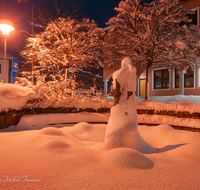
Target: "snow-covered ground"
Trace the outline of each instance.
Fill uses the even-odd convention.
[[[194,132],[176,130],[165,124],[150,127],[143,125],[138,125],[138,131],[142,138],[153,147],[157,149],[157,153],[145,154],[131,148],[121,147],[108,150],[104,145],[106,129],[107,124],[90,124],[86,122],[107,122],[110,113],[103,114],[82,112],[83,113],[57,114],[45,114],[24,116],[16,126],[12,126],[6,129],[0,130],[0,169],[0,190],[40,189],[79,190],[81,189],[94,190],[110,189],[108,190],[125,189],[131,190],[134,189],[140,190],[153,189],[168,189],[172,190],[183,189],[199,189],[200,185],[199,179],[200,171],[200,133]],[[194,106],[198,108],[198,98],[195,100],[196,96],[176,96],[174,97],[167,97],[166,103],[158,102],[164,97],[156,97],[154,101],[140,102],[137,104],[151,104],[152,106],[156,103],[161,104],[160,108],[164,106],[176,104],[182,106],[186,101],[188,105]],[[7,87],[7,93],[0,93],[4,100],[1,105],[6,105],[7,100],[12,98],[14,106],[21,107],[14,102],[23,103],[23,97],[27,100],[25,93],[16,94],[13,92],[9,95],[9,90]],[[147,115],[139,115],[139,123],[146,121]],[[140,149],[140,145],[135,142],[134,146]],[[125,137],[124,140],[129,143],[130,139]],[[195,120],[197,126],[199,126],[199,120]],[[73,123],[79,122],[76,124],[60,124],[63,123]],[[155,115],[155,120],[158,121],[159,117]],[[174,121],[178,121],[178,118],[173,118]],[[10,95],[15,94],[15,96]]]
[[[90,124],[83,122],[74,125],[58,124],[54,125],[42,124],[35,125],[32,130],[26,131],[22,130],[17,132],[0,132],[0,150],[1,156],[0,169],[0,190],[40,189],[79,190],[81,189],[94,190],[110,189],[108,190],[125,189],[130,190],[135,189],[140,190],[171,189],[169,190],[186,189],[199,189],[200,184],[199,180],[200,170],[200,133],[176,130],[167,125],[162,125],[153,127],[139,126],[138,130],[142,138],[152,146],[159,150],[158,153],[148,154],[144,154],[134,149],[122,147],[109,150],[104,150],[104,140],[106,128],[106,124]]]

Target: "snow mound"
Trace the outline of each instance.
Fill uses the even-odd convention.
[[[4,110],[6,111],[9,109],[15,109],[17,110],[21,108],[26,105],[27,101],[33,98],[39,98],[40,95],[38,94],[32,89],[26,87],[22,87],[12,84],[3,84],[1,85],[0,86],[0,110]]]
[[[84,122],[80,122],[72,127],[70,133],[71,134],[77,138],[78,140],[83,141],[100,142],[102,142],[104,140],[105,136],[105,126],[99,125],[101,124],[92,125],[88,123]]]
[[[0,85],[0,94],[5,97],[9,99],[14,99],[23,98],[29,95],[29,96],[34,95],[35,95],[35,91],[29,88],[25,87],[21,87],[16,85],[10,84],[9,83],[7,84]]]
[[[144,154],[136,150],[125,147],[114,148],[110,150],[103,149],[105,136],[106,124],[89,124],[83,122],[74,126],[70,124],[66,125],[43,125],[44,129],[34,130],[37,126],[32,127],[32,131],[14,131],[0,133],[0,139],[2,146],[0,146],[1,159],[0,166],[0,189],[48,189],[48,187],[53,187],[50,189],[71,189],[75,190],[84,189],[100,190],[105,189],[113,190],[120,189],[125,189],[130,190],[134,189],[143,190],[166,189],[174,190],[181,189],[199,189],[200,185],[199,177],[200,173],[200,133],[180,131],[175,130],[166,125],[162,125],[159,127],[138,126],[141,137],[152,145],[161,145],[161,151],[155,154]],[[22,176],[27,175],[28,179],[40,180],[40,183],[4,183],[6,174],[11,179],[18,179],[23,180]]]
[[[40,134],[47,135],[63,136],[65,136],[65,133],[59,129],[54,127],[45,127],[47,128],[43,128],[40,132]]]
[[[154,165],[152,161],[144,155],[141,153],[135,150],[128,148],[116,148],[105,152],[102,157],[102,162],[111,166],[123,168],[134,168],[145,169],[149,169],[153,168]]]
[[[59,139],[53,139],[51,140],[50,140],[42,144],[41,147],[43,149],[47,149],[48,151],[48,149],[56,151],[58,150],[65,151],[63,150],[72,146],[70,145],[64,141]]]
[[[52,127],[47,127],[40,130],[38,130],[38,132],[34,139],[33,138],[33,142],[38,142],[38,146],[44,150],[51,150],[55,151],[57,150],[61,150],[65,153],[65,149],[71,147],[83,147],[83,146],[82,142],[73,135],[72,135],[69,133],[60,129]],[[40,139],[39,141],[37,140]]]
[[[81,122],[73,126],[74,129],[82,131],[89,131],[93,130],[93,126],[90,124],[85,122]]]
[[[145,140],[146,141],[154,147],[158,149],[161,149],[166,146],[171,145],[194,143],[200,143],[200,133],[187,131],[176,130],[171,127],[171,126],[164,124],[160,125],[151,127],[145,126],[140,126],[139,131],[141,135]]]

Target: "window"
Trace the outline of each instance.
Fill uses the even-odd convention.
[[[188,18],[193,20],[191,21],[193,22],[189,23],[182,22],[181,21],[180,26],[183,26],[185,23],[187,26],[191,25],[198,25],[199,27],[199,7],[197,7],[190,10],[194,11],[194,14],[190,14],[189,13]]]
[[[169,73],[168,69],[164,69],[162,70],[154,70],[154,89],[168,89],[169,87]]]
[[[198,12],[195,8],[195,10],[193,10],[195,14],[193,14],[189,15],[189,19],[192,19],[192,22],[189,24],[194,25],[198,25],[198,18],[197,20],[198,16],[197,18],[198,14]]]
[[[187,88],[194,88],[194,71],[190,68],[192,67],[188,68],[185,74],[184,75],[184,87]],[[175,88],[179,88],[179,75],[176,69],[175,70]]]

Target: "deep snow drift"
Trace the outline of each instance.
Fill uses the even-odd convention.
[[[77,190],[83,189],[92,190],[98,190],[107,189],[111,190],[122,189],[133,190],[131,189],[143,190],[168,189],[172,190],[183,189],[199,189],[200,185],[199,179],[200,171],[200,133],[176,130],[165,124],[152,127],[137,125],[136,101],[135,96],[130,96],[128,100],[115,106],[111,110],[111,116],[109,120],[109,114],[91,113],[50,114],[28,115],[22,117],[18,125],[0,130],[0,190],[42,189]],[[90,124],[85,122],[108,122],[108,125],[104,124]],[[145,114],[137,118],[143,121],[147,118]],[[7,95],[10,93],[4,93],[4,97],[10,99],[14,96]],[[80,122],[76,124],[57,124],[60,123],[73,123]],[[3,92],[9,92],[8,88]],[[125,106],[131,104],[131,108]],[[21,98],[19,102],[23,103]],[[149,100],[147,103],[152,104]],[[31,90],[28,96],[32,93]],[[111,142],[109,137],[112,137]]]
[[[167,125],[163,125],[152,127],[142,126],[138,126],[138,130],[142,138],[158,150],[158,153],[148,154],[143,154],[133,149],[122,147],[104,151],[103,147],[106,128],[106,124],[90,124],[82,122],[75,125],[58,124],[54,125],[49,125],[45,124],[32,127],[34,130],[13,132],[0,132],[0,156],[1,160],[0,165],[0,190],[43,189],[79,190],[81,189],[94,190],[110,189],[108,190],[125,189],[136,189],[140,190],[153,189],[168,189],[172,190],[183,189],[198,189],[200,185],[199,179],[200,171],[200,134],[198,133],[175,130]]]
[[[74,190],[86,189],[97,190],[107,189],[111,190],[122,189],[133,190],[131,189],[143,190],[168,189],[172,190],[183,189],[199,189],[200,185],[199,179],[200,171],[200,133],[176,130],[165,124],[151,127],[138,125],[138,131],[142,139],[157,150],[157,153],[145,154],[138,151],[132,148],[122,147],[107,150],[104,144],[106,129],[106,124],[90,124],[80,121],[95,122],[107,122],[110,114],[86,113],[56,114],[49,114],[31,115],[23,116],[18,125],[0,130],[0,189],[5,190],[37,189],[41,190],[45,189]],[[0,97],[4,97],[1,106],[13,107],[17,108],[24,104],[28,100],[30,96],[39,97],[34,92],[28,89],[22,93],[18,89],[17,94],[9,90],[15,88],[13,85],[0,91]],[[184,102],[157,103],[150,101],[146,102],[141,102],[141,106],[155,106],[159,109],[167,106],[171,108],[176,104],[184,107]],[[138,117],[138,122],[151,121],[153,117],[155,121],[160,122],[159,116],[148,116],[144,114]],[[199,105],[193,105],[187,102],[187,108],[199,110]],[[173,122],[182,124],[179,118],[173,118]],[[127,142],[132,141],[128,135],[123,138]],[[76,124],[54,124],[57,123],[73,123],[75,122],[81,122]],[[196,127],[200,126],[199,120],[195,120]],[[170,120],[165,117],[164,123]],[[179,99],[184,98],[186,97],[182,95]],[[15,101],[9,104],[9,100]],[[176,96],[170,99],[177,99]],[[187,97],[190,101],[190,96]],[[157,98],[158,101],[161,97]]]

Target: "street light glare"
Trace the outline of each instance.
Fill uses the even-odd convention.
[[[6,41],[7,37],[9,34],[9,32],[15,30],[14,26],[13,28],[13,23],[11,21],[4,19],[2,20],[0,20],[0,30],[1,30],[3,35],[5,39],[4,48],[4,83],[6,83]]]
[[[14,27],[13,27],[9,25],[4,24],[0,24],[0,30],[2,31],[3,35],[9,35],[10,30],[11,31],[14,31],[15,30]]]
[[[8,20],[3,19],[3,20],[0,21],[0,30],[2,31],[3,35],[4,35],[8,36],[10,31],[14,31],[15,29],[13,26],[12,22]]]

